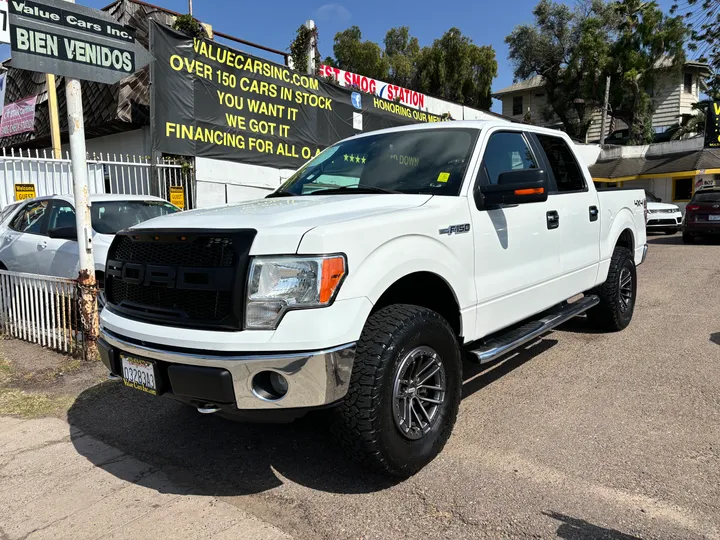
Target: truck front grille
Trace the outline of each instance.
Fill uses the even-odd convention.
[[[229,232],[186,232],[166,231],[118,234],[109,251],[107,264],[105,289],[109,308],[131,318],[156,323],[195,328],[226,330],[237,330],[242,328],[245,284],[250,248],[256,233],[253,229]]]

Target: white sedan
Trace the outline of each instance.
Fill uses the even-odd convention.
[[[0,268],[12,271],[71,278],[77,278],[79,270],[79,255],[76,237],[75,212],[73,198],[67,195],[54,195],[35,198],[15,204],[15,208],[4,211],[0,225]],[[139,195],[91,195],[91,208],[95,268],[98,281],[102,288],[108,248],[117,232],[152,218],[179,211],[177,207],[158,197]]]
[[[646,226],[647,232],[663,232],[666,234],[674,234],[680,231],[683,216],[682,212],[676,204],[662,203],[660,199],[652,193],[646,190],[647,208],[648,213]]]

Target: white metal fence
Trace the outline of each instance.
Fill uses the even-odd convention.
[[[155,195],[170,201],[171,195],[171,187],[183,188],[184,209],[194,208],[197,196],[193,168],[168,159],[161,159],[155,162],[145,156],[135,156],[119,154],[94,154],[88,156],[88,178],[91,194],[111,193],[122,194]],[[3,148],[0,157],[0,209],[15,201],[15,184],[34,184],[36,196],[73,193],[71,163],[69,153],[59,160],[50,156],[47,151],[9,150]]]
[[[0,331],[6,336],[24,340],[70,354],[79,352],[82,347],[82,336],[79,326],[77,285],[76,280],[5,271],[0,271]]]

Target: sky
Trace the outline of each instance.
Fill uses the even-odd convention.
[[[213,26],[216,30],[286,52],[299,25],[309,19],[315,20],[318,29],[320,54],[322,58],[332,54],[332,43],[334,34],[356,24],[361,29],[363,38],[382,43],[387,29],[398,26],[408,26],[412,35],[418,38],[421,46],[429,45],[451,27],[456,26],[476,44],[494,46],[498,63],[498,75],[491,86],[496,91],[513,83],[512,65],[507,58],[507,47],[503,41],[516,25],[533,22],[532,11],[538,0],[362,0],[340,0],[328,2],[320,0],[193,0],[193,13],[196,18]],[[188,0],[149,0],[149,2],[182,13],[188,13]],[[100,9],[112,0],[78,0],[77,3]],[[658,0],[659,5],[667,12],[674,0]],[[493,110],[499,112],[499,102],[494,100]],[[267,58],[281,61],[280,57],[263,54]]]

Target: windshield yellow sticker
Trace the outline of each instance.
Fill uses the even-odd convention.
[[[446,172],[441,172],[438,176],[437,181],[443,183],[444,183],[448,182],[450,175],[450,173]]]

